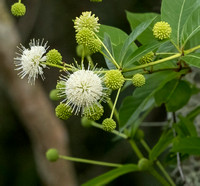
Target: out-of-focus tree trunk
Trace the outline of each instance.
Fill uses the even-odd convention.
[[[16,50],[16,46],[19,45],[20,40],[19,35],[10,15],[5,5],[4,0],[0,0],[0,70],[1,74],[0,75],[3,79],[6,87],[11,98],[14,106],[17,110],[29,135],[31,140],[37,166],[38,171],[42,181],[44,185],[55,186],[72,186],[76,185],[75,177],[73,168],[71,163],[59,159],[56,163],[51,163],[46,160],[45,154],[48,148],[57,148],[61,154],[69,154],[68,140],[67,131],[62,125],[61,121],[56,118],[52,107],[50,103],[38,82],[33,86],[28,85],[27,80],[22,80],[16,75],[16,71],[14,71],[13,58]]]

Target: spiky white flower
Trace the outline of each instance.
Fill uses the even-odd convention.
[[[46,60],[46,58],[45,54],[48,48],[47,46],[47,42],[43,44],[43,39],[41,43],[40,44],[40,40],[37,40],[33,39],[29,44],[30,49],[26,49],[22,44],[20,49],[20,47],[18,47],[20,53],[15,53],[19,56],[15,58],[14,59],[15,65],[17,66],[16,70],[21,70],[18,74],[21,78],[22,79],[26,76],[28,76],[28,83],[33,84],[35,83],[36,77],[37,79],[39,74],[43,80],[44,79],[43,70],[46,66],[43,62],[47,61]]]
[[[62,92],[61,94],[66,96],[66,98],[63,102],[67,101],[66,102],[67,105],[71,106],[72,109],[75,114],[78,114],[81,110],[83,114],[83,112],[84,108],[91,107],[95,104],[99,105],[98,101],[103,100],[106,96],[106,91],[105,93],[106,88],[104,87],[102,78],[103,78],[99,73],[95,73],[91,70],[87,70],[83,69],[81,70],[76,71],[72,74],[68,76],[70,77],[64,77],[61,79],[65,81],[65,86],[66,87],[62,88]]]
[[[86,28],[94,32],[98,32],[99,30],[99,26],[100,24],[98,22],[99,18],[94,16],[96,15],[95,14],[91,15],[93,13],[90,11],[85,11],[87,12],[82,12],[82,15],[80,17],[76,17],[76,18],[74,22],[74,27],[76,31],[77,32],[78,32],[84,28]]]

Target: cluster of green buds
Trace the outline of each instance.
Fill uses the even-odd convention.
[[[26,7],[22,2],[21,4],[21,0],[19,0],[19,2],[14,3],[11,7],[11,13],[15,16],[17,17],[24,16],[26,12]]]
[[[78,48],[78,55],[82,57],[98,52],[101,50],[101,42],[95,37],[95,33],[99,32],[99,28],[100,24],[98,22],[98,17],[95,17],[95,14],[93,14],[89,11],[85,11],[87,12],[83,12],[81,16],[76,18],[74,22],[74,26],[76,33],[76,40],[77,42],[81,47]]]

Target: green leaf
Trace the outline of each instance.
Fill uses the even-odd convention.
[[[160,72],[145,76],[146,78],[146,84],[142,87],[138,88],[133,92],[133,96],[125,99],[120,108],[119,113],[120,122],[120,126],[123,126],[122,130],[127,127],[133,124],[134,124],[134,122],[139,116],[149,102],[153,97],[155,93],[156,92],[160,89],[169,81],[175,78],[180,76],[183,72],[172,72],[162,71],[164,72]]]
[[[130,66],[130,65],[134,65],[132,64],[137,61],[146,54],[154,50],[166,42],[168,41],[154,41],[150,43],[151,44],[144,45],[140,47],[129,57],[127,61],[124,65],[125,68],[126,66],[126,68]]]
[[[180,120],[177,124],[173,125],[175,126],[175,129],[178,134],[178,136],[183,137],[192,136],[197,137],[197,133],[196,128],[192,121],[189,120],[189,118],[185,117],[186,118],[179,116]]]
[[[180,45],[181,33],[184,25],[186,21],[190,15],[193,11],[195,9],[200,5],[200,1],[198,0],[164,0],[162,1],[161,14],[161,19],[169,23],[172,29],[171,40],[179,47]]]
[[[184,47],[189,40],[197,33],[200,31],[200,8],[197,8],[191,15],[187,20],[187,21],[184,26],[182,32],[182,47]]]
[[[103,41],[105,46],[106,46],[108,50],[111,54],[112,55],[114,55],[113,48],[111,43],[110,36],[106,33],[104,33],[104,41]],[[110,60],[106,57],[104,55],[104,58],[106,62],[108,68],[111,69],[116,69],[115,65],[110,61],[112,60]],[[103,47],[103,51],[108,57],[109,55],[105,49]]]
[[[106,32],[110,37],[110,38],[112,45],[119,45],[119,44],[124,42],[128,36],[125,32],[115,27],[113,27],[105,25],[100,25],[100,29],[98,33],[97,34],[103,41],[104,35]]]
[[[121,65],[123,60],[125,55],[126,55],[127,51],[130,46],[142,32],[148,28],[148,27],[152,22],[155,18],[154,16],[154,18],[146,21],[137,26],[128,37],[125,41],[121,51],[120,54],[120,56],[119,59]]]
[[[136,39],[142,44],[146,44],[150,42],[155,39],[152,32],[153,27],[156,22],[160,21],[160,15],[156,13],[133,13],[126,11],[126,15],[128,20],[131,27],[131,30],[133,30],[140,24],[145,21],[150,19],[155,18],[153,21],[143,33]]]
[[[200,106],[197,107],[190,112],[187,116],[188,119],[192,121],[194,121],[194,120],[200,113]]]
[[[190,54],[182,57],[181,59],[184,60],[184,61],[192,66],[200,68],[200,54],[198,53],[192,53],[194,54]]]
[[[193,155],[200,155],[200,138],[198,137],[192,137],[180,138],[178,137],[173,140],[173,144],[172,151],[175,152],[185,153]]]
[[[110,171],[95,178],[91,180],[84,184],[81,185],[84,186],[100,186],[108,184],[110,182],[120,176],[131,172],[138,171],[139,171],[138,166],[134,164],[128,164]]]
[[[187,82],[183,81],[179,81],[178,79],[174,79],[166,84],[162,89],[155,94],[155,99],[157,104],[160,105],[163,103],[165,103],[165,104],[167,111],[172,112],[174,112],[178,110],[184,106],[189,101],[191,94],[191,89]]]
[[[154,146],[149,155],[150,160],[154,160],[158,158],[157,157],[170,145],[168,144],[171,144],[174,137],[173,132],[174,131],[170,130],[168,131],[163,133],[156,145]]]

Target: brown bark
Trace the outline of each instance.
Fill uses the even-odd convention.
[[[69,153],[67,130],[63,126],[62,122],[55,117],[54,111],[42,88],[37,81],[35,86],[28,85],[27,80],[21,80],[17,75],[16,71],[14,71],[13,58],[16,50],[16,46],[19,45],[19,35],[15,26],[4,3],[6,3],[2,0],[0,2],[0,71],[11,99],[23,122],[24,126],[30,137],[36,161],[39,174],[44,185],[53,186],[72,186],[76,185],[75,177],[73,167],[71,163],[66,161],[60,160],[54,163],[48,162],[46,159],[45,154],[48,148],[55,148],[59,150],[60,154],[68,155]]]

